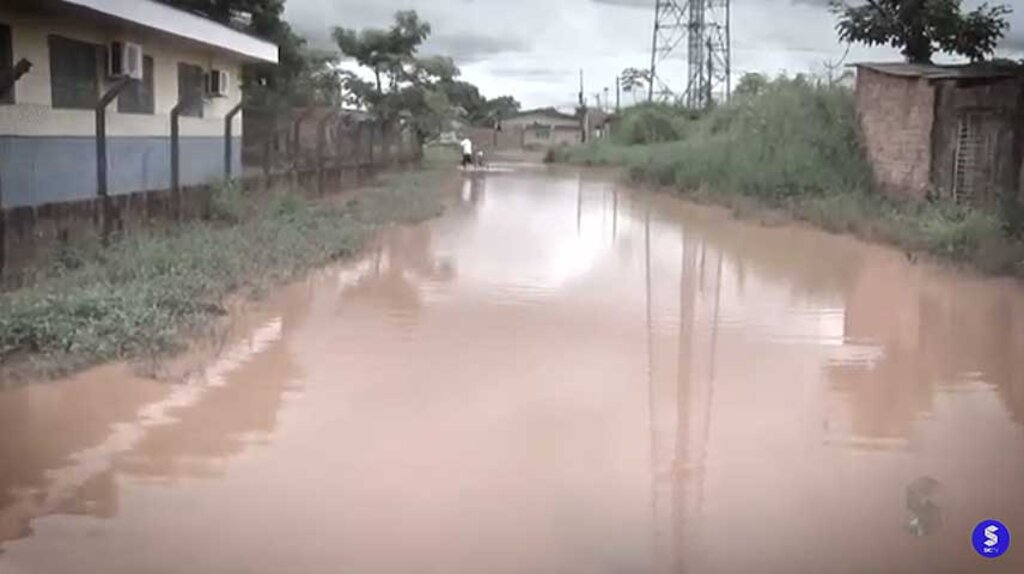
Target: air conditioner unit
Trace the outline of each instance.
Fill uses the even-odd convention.
[[[206,75],[206,90],[209,97],[228,97],[230,93],[230,74],[226,71],[213,69]]]
[[[108,52],[108,75],[113,78],[129,78],[142,81],[144,75],[143,56],[143,47],[136,43],[115,41],[110,44]]]

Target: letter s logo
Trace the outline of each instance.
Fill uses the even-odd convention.
[[[973,530],[971,539],[973,548],[980,557],[987,559],[994,559],[1000,557],[1009,550],[1011,543],[1011,532],[1004,524],[997,520],[987,519],[977,524]]]
[[[993,547],[999,543],[999,537],[995,534],[998,530],[998,526],[994,525],[990,525],[984,529],[984,535],[986,539],[984,543],[985,547]]]

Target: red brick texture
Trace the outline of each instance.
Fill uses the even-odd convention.
[[[865,148],[873,168],[876,183],[883,192],[903,198],[922,199],[929,193],[931,166],[932,132],[934,117],[935,88],[925,80],[888,75],[862,67],[858,73],[856,92],[856,105],[860,120]]]

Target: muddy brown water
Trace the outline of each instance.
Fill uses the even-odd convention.
[[[214,573],[983,572],[1024,572],[1024,291],[1018,283],[977,277],[910,261],[900,252],[798,227],[758,227],[669,197],[627,190],[600,176],[526,166],[465,177],[444,217],[415,227],[389,229],[359,260],[321,272],[276,294],[239,319],[244,334],[182,384],[139,379],[124,365],[105,366],[65,380],[0,392],[0,573]],[[1006,555],[991,562],[976,555],[969,540],[975,523],[998,518],[1017,536]]]

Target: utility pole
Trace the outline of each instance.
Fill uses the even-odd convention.
[[[579,72],[579,83],[578,104],[580,108],[585,108],[584,87],[584,73],[582,67]]]
[[[584,94],[584,73],[581,67],[579,74],[579,88],[578,99],[581,127],[581,143],[586,143],[588,140],[588,112],[586,106]]]
[[[620,94],[621,90],[620,81],[620,77],[616,75],[616,80],[615,84],[616,90],[616,95],[615,112],[618,113],[620,112]]]

